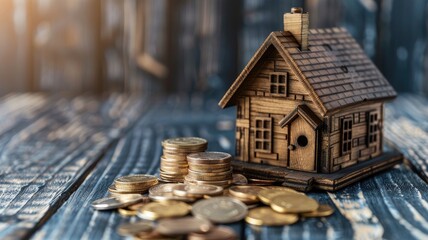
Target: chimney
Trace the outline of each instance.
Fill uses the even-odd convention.
[[[292,34],[299,44],[300,46],[300,50],[303,51],[307,51],[308,49],[309,16],[308,13],[303,13],[303,9],[298,7],[294,7],[292,8],[291,9],[291,13],[285,13],[284,16],[284,31],[288,31]]]

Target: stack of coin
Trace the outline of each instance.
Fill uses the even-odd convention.
[[[189,167],[188,173],[185,179],[185,183],[196,184],[204,184],[215,185],[225,187],[229,186],[233,181],[231,162],[232,158],[230,154],[221,152],[201,152],[187,155],[187,160]]]
[[[157,176],[142,174],[137,174],[135,175],[123,176],[116,179],[115,178],[114,184],[111,185],[108,190],[112,196],[118,196],[122,194],[134,194],[138,193],[140,194],[145,192],[151,187],[159,183],[156,177]]]
[[[181,138],[174,138],[165,140],[162,142],[163,150],[163,156],[161,156],[160,171],[160,180],[167,182],[184,182],[184,177],[188,172],[188,165],[186,157],[188,154],[200,152],[204,152],[207,148],[207,142],[205,139],[194,137],[183,137]]]

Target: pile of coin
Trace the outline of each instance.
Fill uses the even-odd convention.
[[[233,178],[231,164],[232,157],[230,154],[221,152],[200,152],[187,155],[188,168],[189,167],[187,176],[185,178],[185,183],[196,184],[204,184],[220,186],[225,187],[230,186],[233,181]]]
[[[166,139],[162,141],[163,151],[163,155],[161,156],[160,169],[160,179],[165,182],[183,182],[185,177],[188,172],[188,165],[186,157],[188,154],[206,151],[207,147],[207,142],[205,139],[194,137],[183,137],[179,138]]]
[[[293,224],[301,219],[312,217],[325,217],[334,213],[334,209],[327,205],[319,203],[303,193],[281,186],[272,186],[279,183],[270,180],[248,179],[244,176],[239,174],[232,174],[231,162],[232,158],[230,154],[219,152],[204,152],[207,146],[206,140],[198,138],[177,138],[163,141],[164,153],[161,164],[161,180],[175,182],[171,183],[160,184],[155,176],[142,174],[118,177],[109,188],[110,197],[99,199],[92,203],[93,208],[100,210],[110,210],[117,209],[122,216],[137,216],[143,220],[133,223],[127,223],[120,226],[117,232],[123,236],[131,236],[137,239],[181,239],[185,238],[196,240],[210,239],[233,240],[238,238],[233,229],[215,224],[225,224],[244,220],[251,225],[264,226],[277,226]],[[148,196],[142,196],[148,190]],[[184,183],[174,183],[184,181]]]
[[[304,218],[313,217],[324,217],[332,215],[335,211],[328,205],[320,204],[315,200],[302,193],[289,188],[276,186],[271,186],[257,192],[257,196],[259,200],[270,207],[259,207],[250,210],[248,215],[245,219],[247,223],[254,225],[276,226],[292,224],[298,221],[300,217]],[[255,192],[251,192],[252,195]]]
[[[159,182],[155,176],[143,174],[137,174],[135,175],[123,176],[115,179],[114,183],[110,186],[108,190],[111,196],[117,196],[123,194],[140,194],[144,193],[151,187],[157,184]]]

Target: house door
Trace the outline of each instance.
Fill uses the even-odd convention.
[[[316,161],[315,157],[316,141],[316,137],[315,130],[300,116],[290,123],[289,128],[289,144],[288,148],[289,158],[289,168],[291,169],[305,171],[316,171]]]

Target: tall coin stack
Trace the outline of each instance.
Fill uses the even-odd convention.
[[[207,142],[205,139],[194,137],[183,137],[179,138],[166,139],[162,142],[163,150],[163,156],[161,157],[160,170],[160,179],[166,182],[184,182],[184,176],[186,176],[188,172],[188,165],[186,157],[188,154],[200,152],[204,152],[207,148]]]
[[[185,183],[196,184],[204,184],[215,185],[225,187],[229,186],[233,182],[231,163],[232,157],[230,154],[221,152],[200,152],[187,155],[187,160],[189,167],[187,176],[185,178]]]

